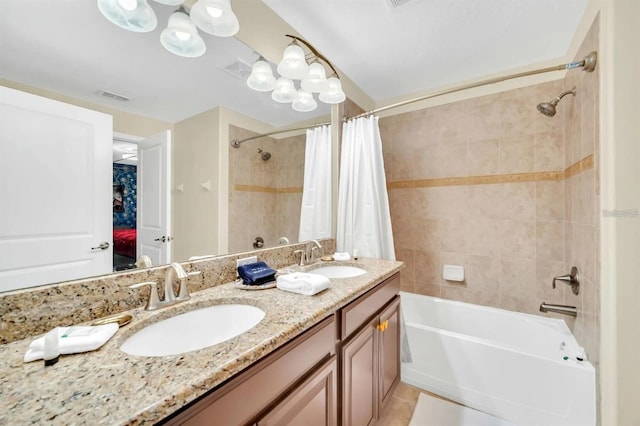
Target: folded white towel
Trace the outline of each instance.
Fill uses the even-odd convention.
[[[333,258],[337,261],[347,261],[351,259],[351,257],[348,252],[344,252],[340,253],[341,252],[337,252],[333,254]]]
[[[329,278],[319,275],[299,272],[296,272],[280,276],[277,279],[277,288],[283,290],[310,296],[318,293],[328,288],[330,284]]]
[[[59,337],[59,350],[60,354],[68,354],[92,351],[98,349],[108,341],[115,333],[119,327],[117,323],[112,323],[96,326],[83,326],[61,327],[57,328]],[[29,362],[42,359],[44,355],[44,337],[40,337],[31,342],[29,348],[24,357],[24,362]]]

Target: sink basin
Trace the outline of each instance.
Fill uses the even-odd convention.
[[[308,273],[316,274],[324,276],[328,278],[347,278],[359,276],[365,274],[367,271],[361,268],[352,266],[344,265],[338,265],[336,266],[326,266],[315,269],[308,271]]]
[[[249,330],[259,323],[265,316],[265,311],[252,305],[234,304],[212,306],[191,311],[151,324],[129,337],[119,348],[130,355],[149,356],[156,356],[175,355],[207,347],[223,342],[239,335]]]

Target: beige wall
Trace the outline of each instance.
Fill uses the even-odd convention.
[[[600,110],[602,120],[601,139],[601,207],[610,210],[640,209],[640,168],[638,162],[640,158],[640,117],[638,106],[640,87],[638,83],[638,71],[640,67],[640,50],[638,44],[640,33],[638,22],[640,15],[640,3],[636,0],[611,0],[601,2],[602,20],[602,38],[600,46],[602,92]],[[617,218],[601,217],[602,233],[601,249],[602,263],[601,284],[602,305],[601,364],[602,424],[608,426],[640,424],[640,406],[637,395],[640,388],[640,333],[637,328],[640,323],[640,287],[637,280],[640,275],[640,217]]]
[[[173,260],[182,261],[194,255],[207,255],[225,253],[219,249],[218,238],[218,192],[219,176],[218,169],[220,114],[220,108],[215,108],[175,124],[173,143],[173,159],[172,163],[173,173],[172,200],[173,210]],[[206,189],[201,185],[209,183],[210,189]],[[182,191],[178,190],[182,186]]]

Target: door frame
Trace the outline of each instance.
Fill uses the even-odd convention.
[[[137,145],[140,142],[146,140],[146,138],[141,136],[134,135],[121,132],[113,131],[113,139],[123,142],[133,143]],[[169,199],[169,207],[172,211],[173,207],[173,202],[171,198],[172,187],[172,183],[170,182],[168,187],[166,188]],[[171,169],[173,165],[172,160],[172,149],[169,149],[167,154],[169,158],[168,159]],[[173,226],[173,217],[171,217],[169,225],[168,234],[171,235]],[[173,249],[172,248],[170,254],[172,259],[173,253]],[[138,191],[141,187],[137,184]],[[136,253],[139,258],[140,254]],[[173,136],[173,132],[171,132],[172,138]]]

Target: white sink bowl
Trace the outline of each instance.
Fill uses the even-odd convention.
[[[339,265],[335,266],[326,266],[315,269],[308,271],[308,273],[316,274],[324,276],[328,278],[349,278],[364,275],[367,271],[361,268],[352,266],[344,265]]]
[[[119,348],[129,355],[148,356],[156,356],[175,355],[208,347],[223,342],[239,335],[249,330],[259,323],[265,316],[265,312],[256,306],[237,304],[228,304],[224,305],[216,305],[187,312],[149,325],[128,338]]]

